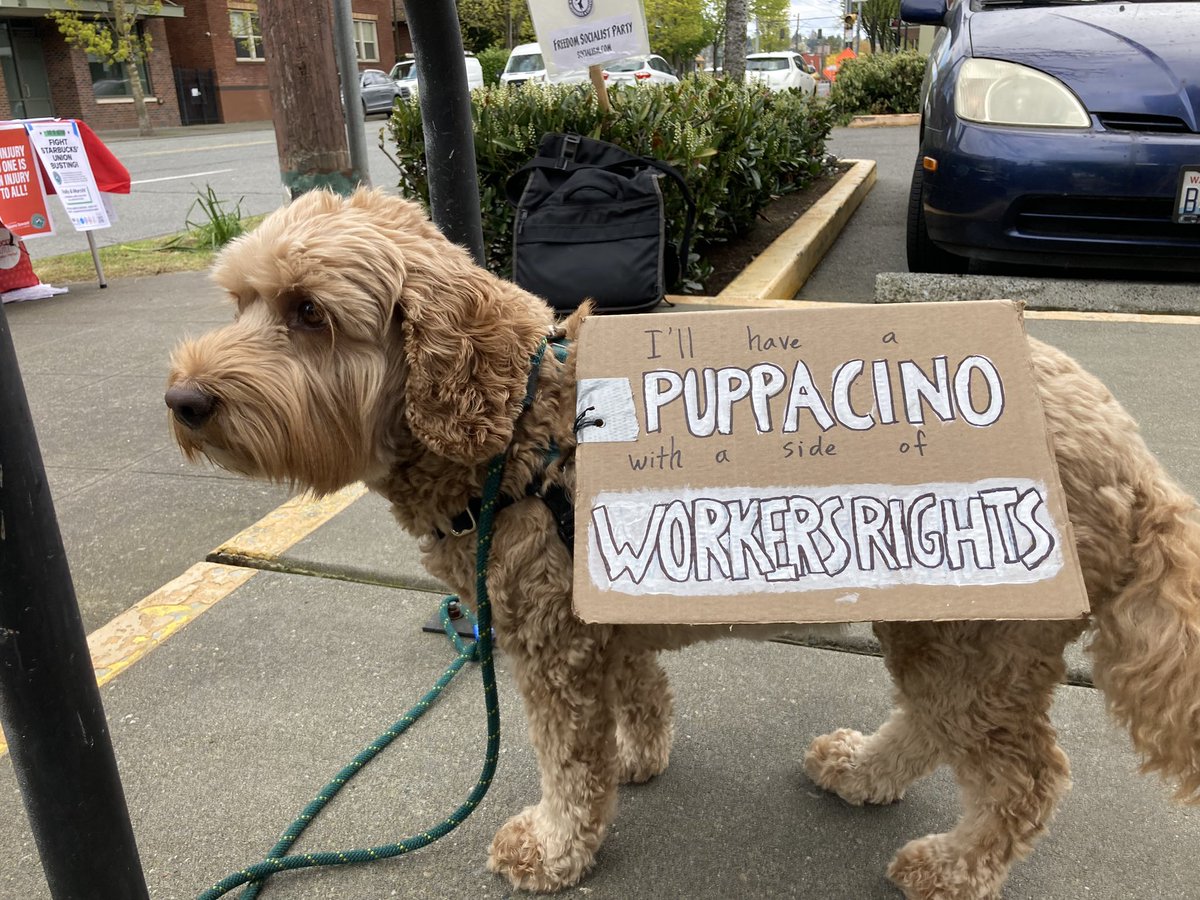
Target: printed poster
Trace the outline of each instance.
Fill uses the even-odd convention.
[[[55,234],[49,215],[46,199],[36,157],[24,128],[18,126],[0,127],[0,222],[14,233],[25,239]]]
[[[111,222],[103,195],[99,190],[84,148],[77,124],[73,121],[37,121],[24,124],[29,137],[54,185],[58,196],[75,230],[83,232],[111,227]]]

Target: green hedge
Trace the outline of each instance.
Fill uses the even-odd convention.
[[[873,54],[843,61],[831,90],[831,100],[841,118],[848,118],[854,115],[876,115],[919,112],[919,92],[925,68],[926,58],[915,50],[892,54]]]
[[[489,268],[502,276],[510,273],[513,211],[504,197],[507,178],[534,155],[543,132],[575,132],[613,142],[632,152],[668,161],[682,171],[697,204],[695,240],[683,289],[700,290],[710,268],[703,262],[704,247],[730,240],[751,228],[757,214],[773,197],[806,187],[825,167],[825,142],[834,121],[830,105],[807,98],[796,91],[776,92],[705,76],[684,78],[679,84],[610,89],[612,116],[602,116],[590,85],[525,86],[519,89],[487,88],[473,92],[472,101],[484,236]],[[401,193],[429,204],[422,128],[419,107],[413,102],[398,106],[389,124],[399,169]],[[685,207],[677,189],[666,186],[667,216],[677,241],[683,229]]]

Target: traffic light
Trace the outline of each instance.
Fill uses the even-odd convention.
[[[857,19],[857,14],[853,13],[850,13],[845,15],[843,19],[844,29],[848,31],[854,29]]]

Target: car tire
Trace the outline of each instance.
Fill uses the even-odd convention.
[[[918,154],[911,183],[908,207],[906,244],[909,272],[919,273],[964,274],[968,271],[969,263],[968,259],[945,250],[933,242],[928,234],[923,207],[923,186],[924,172],[922,157]]]

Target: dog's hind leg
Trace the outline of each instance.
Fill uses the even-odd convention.
[[[812,742],[804,760],[805,771],[816,784],[854,805],[891,803],[901,799],[910,783],[932,772],[941,760],[937,745],[914,721],[912,714],[902,706],[898,706],[885,723],[873,735],[865,736],[855,730],[844,728],[817,738]]]
[[[620,652],[613,668],[613,695],[616,724],[618,779],[620,783],[642,783],[665,771],[668,764],[673,738],[673,696],[667,676],[657,659],[657,650],[630,649]]]
[[[505,644],[526,709],[530,736],[538,758],[543,798],[508,820],[496,833],[489,851],[488,869],[506,876],[516,888],[542,893],[574,885],[590,868],[615,811],[617,772],[616,725],[611,694],[611,629],[573,620],[568,603],[563,616],[557,617],[553,627],[540,635],[546,642],[527,645],[515,640]]]
[[[1070,784],[1068,760],[1058,745],[1049,715],[1053,694],[1065,671],[1061,649],[1082,630],[1081,622],[963,622],[878,625],[887,663],[915,729],[920,729],[954,771],[961,789],[964,813],[952,831],[914,840],[898,851],[887,872],[910,900],[991,900],[998,897],[1011,865],[1026,856],[1043,833]]]

